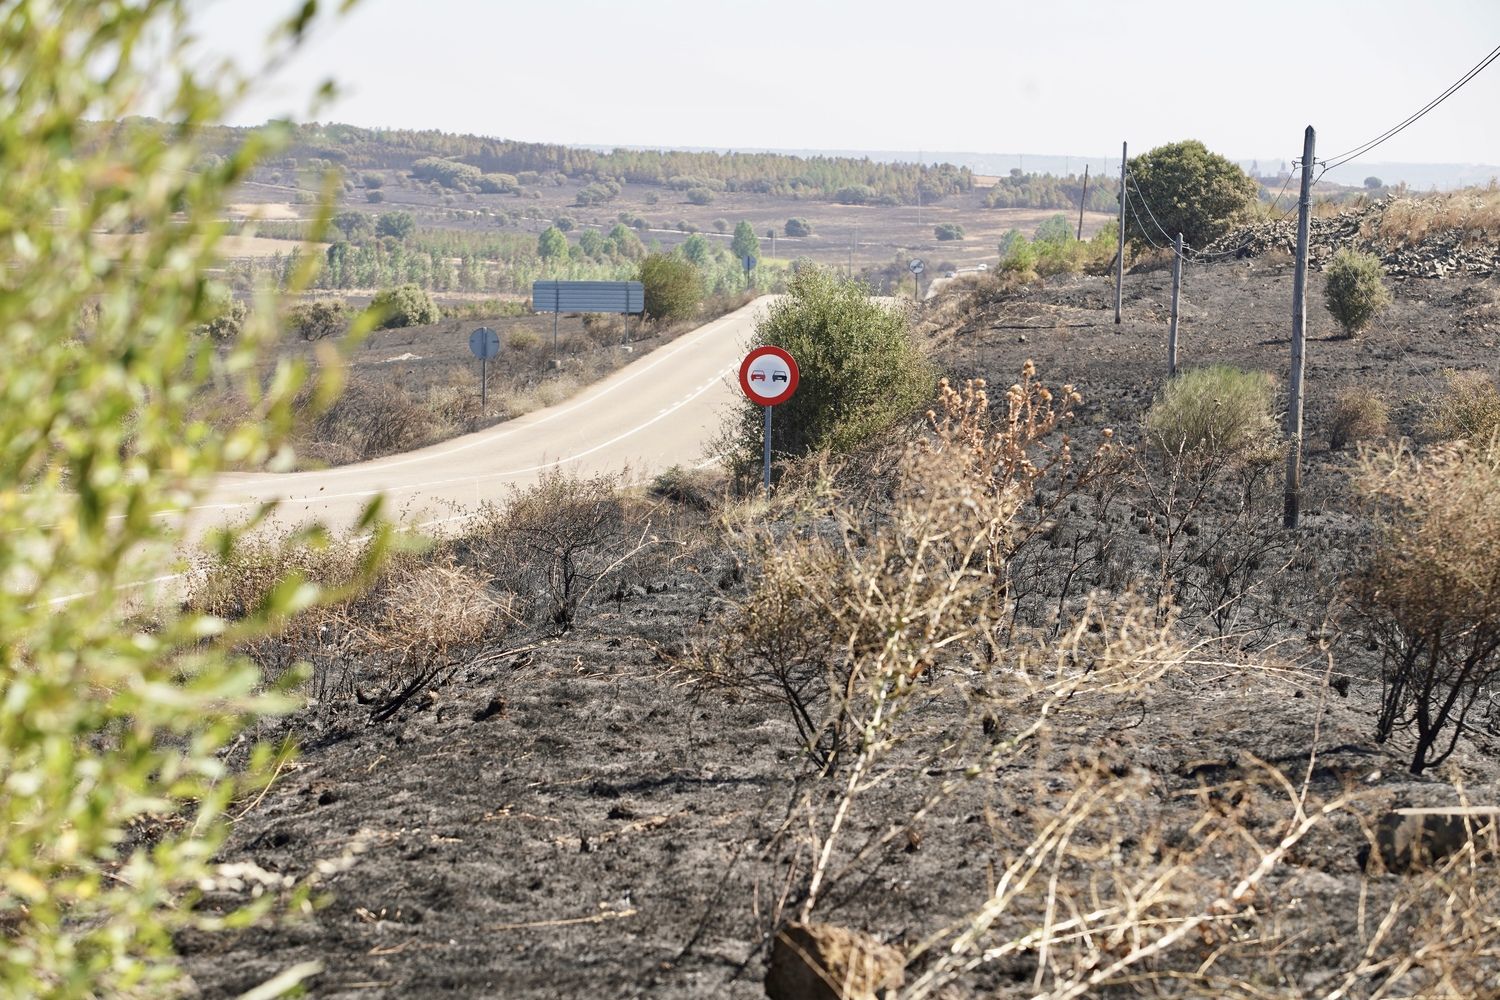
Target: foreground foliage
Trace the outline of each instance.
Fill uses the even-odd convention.
[[[292,397],[307,380],[305,366],[283,362],[263,381],[257,364],[275,333],[269,302],[250,312],[226,354],[194,329],[217,318],[222,302],[209,280],[225,198],[276,139],[258,132],[223,158],[202,158],[201,131],[227,113],[229,95],[182,67],[162,113],[174,141],[123,124],[103,143],[85,120],[118,121],[161,71],[161,45],[182,65],[183,2],[63,2],[9,5],[0,20],[7,98],[0,119],[0,341],[13,364],[0,382],[0,820],[0,995],[76,997],[144,995],[176,978],[170,938],[178,928],[240,926],[254,910],[216,919],[194,912],[193,893],[228,883],[258,885],[262,911],[291,887],[294,878],[249,867],[227,870],[211,862],[226,825],[226,808],[269,757],[257,751],[242,777],[231,777],[222,751],[248,720],[285,706],[228,647],[317,598],[317,590],[284,579],[235,627],[212,615],[163,612],[149,626],[129,616],[141,581],[168,566],[178,521],[205,483],[228,464],[261,465],[274,457],[290,423]],[[189,418],[190,397],[210,377],[241,384],[257,405],[245,420],[220,431]],[[126,228],[140,234],[121,250],[104,246],[97,233]],[[285,29],[281,47],[295,46],[309,24],[311,8]],[[325,382],[314,391],[324,403],[337,385]]]

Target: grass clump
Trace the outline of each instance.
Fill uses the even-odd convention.
[[[1389,405],[1382,396],[1370,389],[1356,387],[1341,391],[1336,397],[1329,431],[1329,447],[1333,450],[1340,450],[1352,443],[1385,436],[1389,432],[1390,422]]]
[[[1223,364],[1190,370],[1168,383],[1157,395],[1146,416],[1146,435],[1151,448],[1167,458],[1181,457],[1214,462],[1247,458],[1276,432],[1271,410],[1273,386],[1270,376],[1263,372],[1246,372]]]
[[[1500,430],[1500,391],[1491,375],[1482,371],[1461,371],[1449,369],[1443,373],[1448,389],[1435,403],[1430,423],[1432,433],[1443,439],[1488,439]]]
[[[1353,337],[1368,326],[1372,319],[1391,302],[1391,297],[1383,282],[1384,272],[1379,258],[1371,254],[1346,249],[1338,252],[1325,270],[1326,285],[1325,297],[1328,310],[1339,323],[1346,337]]]

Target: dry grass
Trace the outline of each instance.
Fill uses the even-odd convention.
[[[1464,243],[1472,245],[1492,245],[1500,240],[1500,186],[1493,182],[1486,187],[1397,199],[1387,206],[1374,234],[1391,245],[1404,247],[1418,245],[1432,236],[1458,231]]]
[[[1357,387],[1340,391],[1336,397],[1329,423],[1329,447],[1334,450],[1340,450],[1351,444],[1386,436],[1390,430],[1390,414],[1389,405],[1385,398],[1371,389]]]
[[[1432,405],[1427,427],[1431,433],[1444,440],[1462,439],[1484,441],[1500,430],[1500,391],[1492,375],[1484,371],[1461,371],[1449,369],[1443,373],[1448,389]]]

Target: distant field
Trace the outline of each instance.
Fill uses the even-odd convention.
[[[846,266],[852,261],[856,269],[887,264],[900,255],[921,255],[933,263],[966,267],[998,261],[998,240],[1013,227],[1029,235],[1041,221],[1061,211],[1076,223],[1077,210],[985,209],[982,190],[921,206],[857,206],[744,192],[719,192],[710,205],[692,205],[683,194],[656,186],[626,184],[614,200],[584,208],[574,204],[582,183],[528,187],[526,195],[435,192],[432,186],[411,180],[402,170],[376,171],[384,179],[380,203],[368,203],[362,190],[349,191],[338,207],[376,215],[391,211],[411,211],[423,227],[538,233],[563,216],[578,226],[607,230],[620,221],[646,220],[642,240],[670,250],[691,235],[681,224],[716,238],[715,220],[723,220],[731,227],[740,220],[749,221],[761,238],[763,256],[774,255],[769,230],[776,230],[775,258],[807,257],[824,264]],[[286,202],[289,187],[272,183],[247,184],[236,209],[252,212],[263,206],[262,219],[283,218],[300,207]],[[813,235],[789,240],[783,234],[788,218],[806,218],[813,226]],[[937,241],[934,226],[956,222],[966,231],[963,241]],[[1110,213],[1087,212],[1083,227],[1085,238],[1113,219]],[[268,199],[263,204],[247,200],[259,195]],[[577,231],[568,235],[576,243]]]
[[[327,249],[327,243],[302,244],[289,240],[230,235],[222,238],[219,242],[221,256],[230,259],[265,258],[288,253],[297,246],[303,246],[305,250],[321,252]],[[142,237],[132,235],[98,233],[96,237],[102,245],[121,249]]]

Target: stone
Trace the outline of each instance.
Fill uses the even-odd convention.
[[[1500,807],[1482,806],[1450,806],[1421,808],[1400,808],[1385,814],[1376,826],[1376,852],[1387,871],[1401,874],[1422,869],[1460,850],[1472,836],[1481,854],[1493,856],[1500,822]]]
[[[792,922],[783,927],[776,933],[765,982],[765,991],[770,1000],[874,1000],[883,995],[892,995],[904,984],[904,959],[896,948],[882,944],[869,935],[828,924]]]

